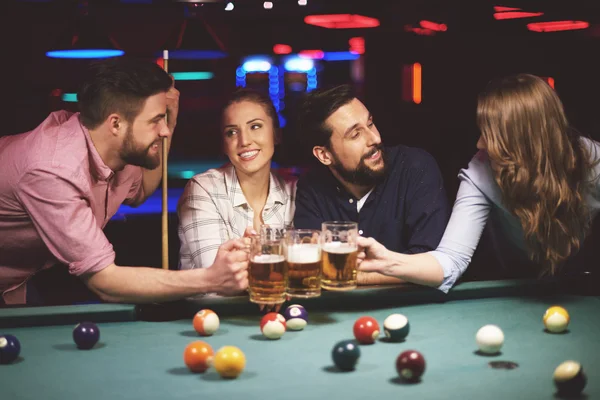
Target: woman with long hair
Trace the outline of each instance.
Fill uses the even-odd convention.
[[[513,260],[523,260],[518,266],[528,265],[534,268],[528,275],[555,275],[568,259],[578,252],[590,228],[591,223],[600,206],[600,195],[598,157],[600,144],[580,135],[569,126],[561,101],[554,90],[541,78],[525,73],[491,82],[478,98],[477,113],[477,124],[481,134],[477,144],[478,152],[466,168],[459,172],[460,185],[450,220],[437,250],[421,254],[408,255],[391,252],[371,238],[359,238],[359,244],[364,250],[359,256],[360,270],[378,272],[410,282],[435,287],[446,293],[465,272],[477,247],[486,224],[490,224],[494,235],[510,252]]]

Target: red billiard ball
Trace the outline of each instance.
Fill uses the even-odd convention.
[[[380,332],[380,328],[378,322],[373,318],[368,316],[364,316],[357,319],[354,324],[353,331],[355,337],[359,343],[364,344],[370,344],[374,343],[379,336]]]
[[[274,312],[269,312],[263,316],[261,320],[260,327],[262,334],[269,339],[278,339],[283,336],[286,330],[286,322],[285,318],[281,314]]]
[[[425,360],[422,354],[417,351],[413,350],[408,350],[403,352],[397,357],[396,364],[396,369],[399,375],[404,379],[408,381],[418,381],[423,374],[425,370]]]
[[[206,336],[210,336],[219,329],[220,321],[218,315],[213,311],[209,309],[203,309],[195,314],[193,321],[193,326],[196,331],[199,335]]]

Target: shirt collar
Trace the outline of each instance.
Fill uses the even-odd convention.
[[[228,191],[229,198],[234,208],[237,207],[248,204],[241,187],[234,167],[230,163],[225,174],[225,180]],[[270,173],[269,192],[265,206],[268,207],[272,206],[276,203],[286,204],[288,200],[288,196],[281,182],[275,176],[273,172]]]
[[[107,181],[114,175],[114,171],[111,170],[104,162],[100,156],[92,140],[88,129],[82,124],[78,113],[78,123],[85,137],[86,143],[88,149],[90,164],[90,170],[92,175],[96,180],[103,181]]]

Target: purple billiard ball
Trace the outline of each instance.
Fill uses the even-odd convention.
[[[73,334],[73,338],[76,344],[79,349],[86,350],[90,349],[94,347],[98,341],[100,336],[100,332],[96,324],[89,322],[83,322],[74,327]]]
[[[19,357],[21,347],[19,340],[15,336],[6,334],[7,335],[0,335],[0,364],[7,364],[11,363]]]
[[[302,330],[306,326],[308,319],[308,314],[304,307],[300,305],[295,304],[288,307],[283,314],[286,320],[286,325],[288,329],[293,330]]]
[[[425,370],[425,360],[422,354],[417,351],[413,350],[408,350],[401,353],[398,357],[396,361],[396,369],[399,375],[404,379],[408,381],[418,381],[423,374]]]

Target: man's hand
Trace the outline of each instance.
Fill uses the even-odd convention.
[[[359,237],[357,239],[357,244],[359,248],[359,252],[357,258],[358,270],[365,272],[377,272],[386,275],[388,275],[392,272],[387,270],[390,265],[390,254],[386,247],[372,238]]]
[[[172,135],[176,126],[178,114],[180,93],[174,86],[174,81],[173,85],[166,94],[167,102],[167,124],[171,135]]]
[[[230,240],[221,245],[212,266],[208,268],[212,282],[215,287],[215,292],[225,295],[234,295],[239,294],[248,288],[248,254],[246,250],[246,245],[242,239],[236,239]]]

